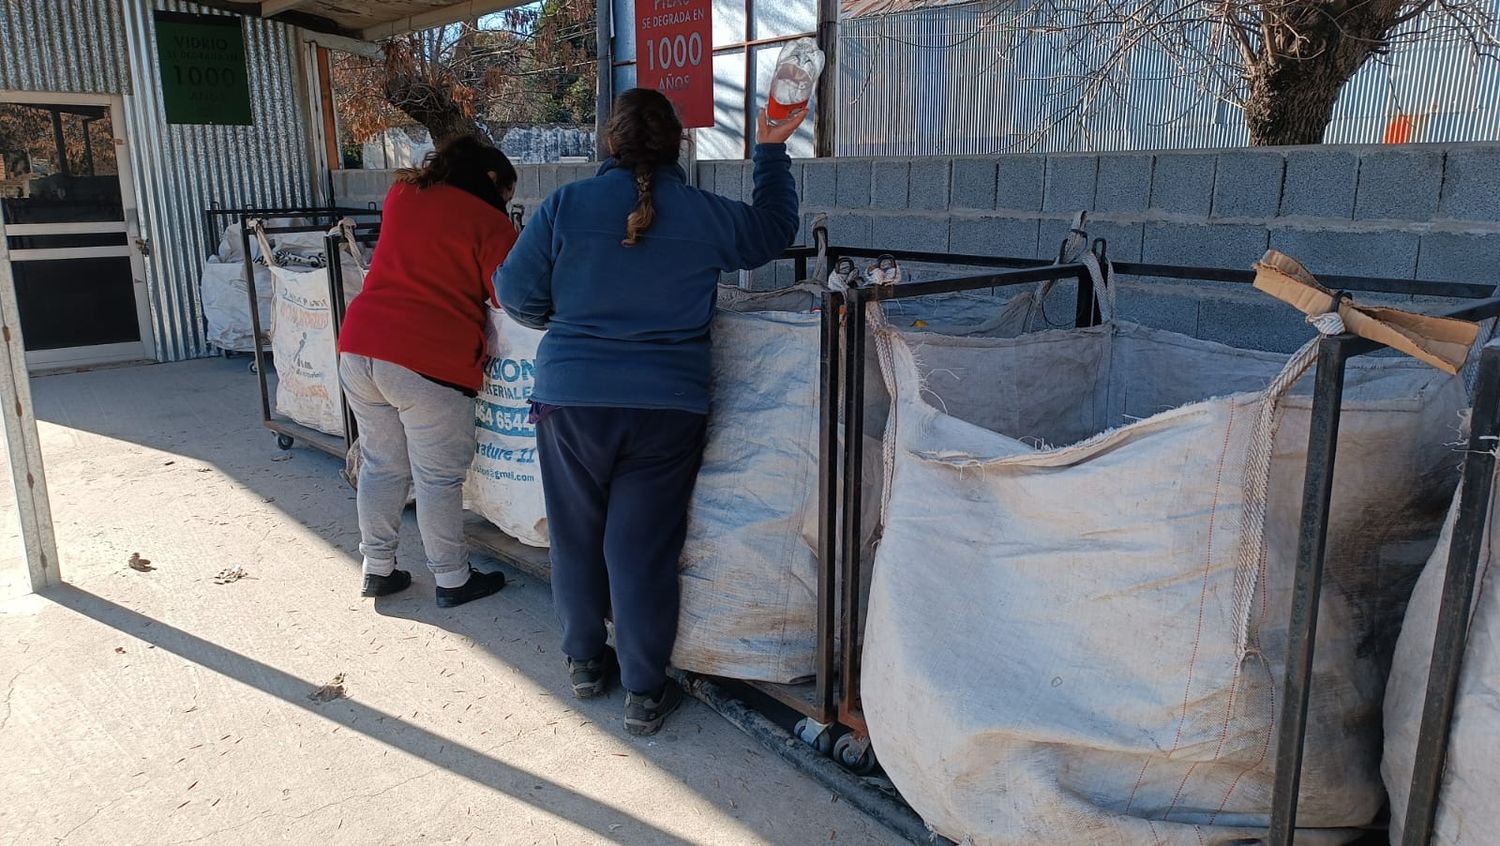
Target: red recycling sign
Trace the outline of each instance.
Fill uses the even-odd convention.
[[[712,0],[636,0],[637,86],[662,91],[675,104],[685,128],[714,126],[714,98],[712,42]]]

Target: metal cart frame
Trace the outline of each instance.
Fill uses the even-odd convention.
[[[1270,842],[1274,846],[1292,846],[1311,683],[1318,601],[1321,593],[1337,436],[1347,361],[1385,347],[1351,334],[1321,338],[1313,371],[1314,393],[1283,697],[1277,728],[1278,740]],[[1038,281],[1080,273],[1076,326],[1096,325],[1099,311],[1092,307],[1092,286],[1079,265],[1059,265],[1020,272],[851,290],[848,295],[848,347],[843,356],[845,386],[843,412],[847,430],[841,493],[843,508],[841,562],[844,648],[838,721],[855,732],[857,743],[868,744],[860,694],[860,649],[862,630],[859,588],[864,561],[860,548],[864,421],[863,408],[867,322],[864,307],[867,303]],[[1473,320],[1500,316],[1500,298],[1494,297],[1495,285],[1348,276],[1319,277],[1324,284],[1343,290],[1472,299],[1478,302],[1433,312],[1442,316]],[[1105,271],[1113,275],[1248,284],[1254,281],[1253,271],[1119,262]],[[1482,399],[1494,406],[1500,372],[1500,359],[1480,369]],[[1456,684],[1456,667],[1447,661],[1433,684]],[[1451,719],[1451,701],[1432,716],[1443,724],[1427,730],[1446,734],[1446,719]],[[923,254],[926,261],[958,263],[941,254]],[[1470,527],[1468,541],[1483,530]],[[1489,436],[1500,426],[1490,421]],[[1419,768],[1430,780],[1438,777]]]
[[[1457,693],[1467,641],[1480,557],[1488,530],[1496,460],[1495,449],[1500,430],[1500,347],[1488,346],[1481,352],[1471,418],[1468,450],[1464,461],[1457,516],[1452,532],[1416,750],[1410,792],[1403,831],[1403,846],[1427,846],[1431,841],[1441,797],[1441,787]]]
[[[341,390],[339,397],[341,416],[346,425],[345,435],[341,437],[327,434],[276,415],[272,406],[267,368],[270,358],[259,314],[255,267],[251,249],[251,223],[258,223],[266,235],[317,232],[328,232],[329,225],[264,226],[266,221],[307,216],[301,209],[264,214],[242,212],[239,220],[251,318],[255,341],[253,355],[260,393],[263,425],[277,435],[277,445],[284,450],[291,449],[297,440],[340,459],[345,458],[354,437],[354,429],[349,425],[351,417]],[[330,305],[334,329],[335,357],[338,330],[342,323],[344,290],[336,245],[342,243],[342,235],[325,237]],[[356,223],[355,232],[369,234],[378,232],[378,222]],[[380,217],[380,211],[365,209],[344,216]]]
[[[204,222],[207,253],[211,255],[216,254],[224,228],[228,222],[242,222],[246,216],[253,217],[275,218],[283,215],[302,218],[311,218],[316,222],[326,219],[328,227],[344,216],[369,215],[374,210],[373,204],[365,209],[319,206],[228,208],[222,207],[217,200],[202,212]],[[240,351],[227,350],[210,344],[211,348],[218,349],[226,359],[241,355]]]

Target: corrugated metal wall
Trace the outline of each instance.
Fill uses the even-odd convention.
[[[119,0],[0,0],[0,90],[41,91],[116,95],[128,93],[130,83]]]
[[[1169,54],[1139,51],[1108,80],[1086,114],[1079,113],[1076,87],[1115,40],[1107,30],[1097,33],[1098,54],[1071,59],[1058,34],[1040,34],[1007,2],[984,2],[845,20],[841,22],[838,66],[840,95],[837,155],[972,155],[1011,151],[1112,151],[1235,147],[1250,141],[1232,81],[1216,82],[1199,67],[1182,67]],[[1414,117],[1413,141],[1445,142],[1500,139],[1500,62],[1477,59],[1467,44],[1449,43],[1401,44],[1386,57],[1368,62],[1344,90],[1325,138],[1328,143],[1382,142],[1387,125],[1399,113]],[[1202,40],[1205,54],[1215,49],[1205,28]],[[1427,25],[1420,18],[1407,26],[1414,29]]]
[[[311,200],[314,169],[303,74],[303,56],[295,30],[283,25],[244,18],[254,124],[250,126],[167,125],[161,100],[152,11],[157,9],[208,14],[220,13],[178,0],[0,0],[0,89],[125,95],[124,126],[115,128],[127,140],[142,233],[152,245],[146,268],[157,357],[165,361],[206,355],[198,282],[208,239],[201,211],[214,201],[228,207],[305,205]]]
[[[251,84],[252,126],[167,125],[158,84],[158,60],[151,14],[153,9],[208,13],[194,4],[169,0],[124,0],[126,31],[132,71],[142,83],[127,101],[126,121],[132,146],[131,159],[141,203],[142,228],[157,247],[147,260],[152,281],[152,313],[160,359],[174,360],[207,354],[198,286],[207,238],[201,211],[215,201],[225,207],[306,205],[310,202],[313,170],[300,45],[292,27],[257,20],[243,19]]]

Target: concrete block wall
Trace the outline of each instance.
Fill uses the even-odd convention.
[[[1014,155],[962,158],[804,160],[793,165],[803,200],[803,242],[811,219],[827,213],[831,238],[838,244],[1052,259],[1076,211],[1087,210],[1091,236],[1107,238],[1110,257],[1119,260],[1246,269],[1270,247],[1289,253],[1317,273],[1500,284],[1500,144],[1340,146],[1148,153]],[[1226,343],[1285,351],[1300,345],[1312,332],[1291,309],[1241,286],[1126,279],[1118,296],[1122,317]],[[593,174],[595,165],[523,166],[517,200],[531,209],[558,185]],[[749,162],[700,162],[697,173],[699,186],[739,200],[749,196]],[[376,171],[349,171],[335,176],[341,201],[361,203],[383,197],[391,175]],[[790,266],[759,270],[751,280],[758,288],[792,281]],[[952,268],[910,268],[916,278],[952,272]]]

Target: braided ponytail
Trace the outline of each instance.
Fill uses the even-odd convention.
[[[653,223],[656,215],[652,196],[657,168],[674,163],[678,160],[683,133],[682,125],[670,101],[663,95],[653,90],[636,88],[626,92],[617,99],[606,133],[611,154],[620,164],[634,172],[638,197],[636,206],[627,218],[625,238],[621,242],[624,247],[636,246],[643,234]]]
[[[638,243],[641,233],[648,229],[654,221],[655,212],[652,200],[652,191],[654,179],[654,172],[648,165],[637,165],[635,178],[638,195],[637,205],[627,219],[625,239],[621,242],[623,246],[632,247]]]

